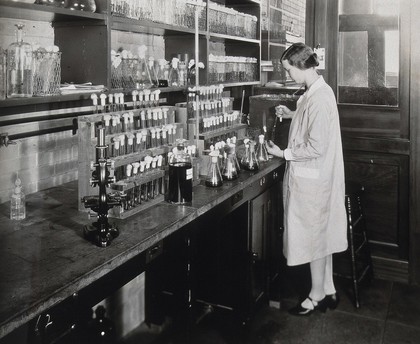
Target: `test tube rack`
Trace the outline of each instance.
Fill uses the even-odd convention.
[[[171,106],[165,106],[167,113],[167,125],[172,126],[172,134],[166,136],[164,140],[162,136],[158,139],[152,140],[151,133],[162,127],[159,122],[147,121],[140,124],[139,118],[142,111],[153,110],[154,108],[143,108],[124,111],[97,113],[78,117],[78,186],[79,202],[78,207],[80,211],[87,211],[82,201],[82,197],[97,195],[99,190],[91,185],[92,163],[95,159],[95,149],[97,138],[97,127],[105,125],[105,119],[118,117],[122,119],[126,112],[130,112],[133,119],[129,129],[122,130],[105,134],[105,141],[108,148],[108,157],[112,162],[111,174],[116,177],[116,181],[108,187],[107,192],[122,195],[126,202],[121,205],[115,207],[109,211],[109,217],[118,218],[125,218],[150,207],[164,200],[166,172],[165,171],[166,157],[176,139],[184,137],[186,130],[186,125],[181,123],[175,123],[175,108]],[[121,173],[129,165],[141,162],[146,157],[157,157],[162,155],[163,165],[148,169],[140,174],[120,177]],[[135,138],[139,132],[146,133],[147,139],[125,151],[120,149],[115,150],[115,143],[114,139],[121,136]],[[131,195],[135,192],[139,195],[139,188],[140,192],[147,192],[139,199]]]

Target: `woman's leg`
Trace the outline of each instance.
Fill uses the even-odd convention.
[[[326,273],[327,257],[324,257],[311,262],[310,263],[311,276],[312,286],[309,295],[310,298],[315,301],[321,301],[325,296],[324,285],[325,275]]]
[[[332,295],[336,293],[336,289],[335,288],[333,278],[333,260],[332,254],[326,257],[325,273],[324,278],[324,291],[326,295]]]

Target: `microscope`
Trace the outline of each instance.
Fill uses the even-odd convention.
[[[115,182],[115,176],[110,176],[114,166],[113,160],[107,159],[107,146],[105,143],[105,128],[100,125],[97,129],[98,139],[96,149],[96,161],[91,163],[92,177],[90,183],[92,187],[99,187],[99,196],[86,196],[82,198],[82,202],[86,208],[90,208],[94,212],[97,217],[97,221],[89,225],[85,225],[83,230],[85,238],[100,247],[106,247],[110,245],[111,241],[119,235],[119,230],[115,225],[111,225],[108,221],[108,210],[114,207],[122,204],[121,196],[107,194],[106,189],[110,184]]]

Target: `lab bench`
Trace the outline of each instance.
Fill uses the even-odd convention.
[[[238,313],[241,321],[249,319],[254,305],[266,298],[270,287],[264,282],[276,275],[279,247],[270,250],[274,243],[280,243],[281,231],[281,181],[285,164],[279,159],[274,159],[262,164],[257,172],[241,171],[239,178],[218,188],[208,188],[201,184],[194,187],[192,206],[174,205],[164,201],[126,219],[112,219],[119,229],[120,235],[106,248],[97,247],[83,237],[83,226],[91,222],[86,213],[78,210],[78,190],[77,181],[68,183],[29,195],[27,199],[27,219],[18,222],[9,220],[9,203],[0,204],[1,235],[0,251],[0,343],[22,327],[29,326],[34,338],[48,328],[48,333],[44,333],[43,342],[51,342],[73,330],[86,310],[99,302],[150,267],[150,277],[146,276],[146,321],[159,322],[162,310],[159,306],[147,307],[151,300],[160,300],[161,293],[166,286],[173,285],[165,276],[169,272],[176,273],[182,287],[179,305],[187,311],[197,302],[230,308]],[[238,276],[239,280],[249,285],[249,291],[241,296],[246,300],[236,298],[233,303],[235,284],[228,288],[219,286],[214,289],[201,287],[208,281],[202,273],[205,268],[211,267],[212,281],[221,281],[227,274],[222,257],[227,254],[225,261],[231,259],[230,265],[246,256],[249,265],[236,270],[244,272],[243,276]],[[170,269],[171,255],[175,252],[186,258],[180,261],[180,270]],[[214,264],[206,265],[210,258],[200,248],[206,244],[216,249],[206,251],[210,255],[215,255]],[[181,237],[186,246],[176,246],[177,237]],[[259,275],[261,283],[250,283]],[[261,285],[259,290],[250,290],[255,285]],[[221,290],[231,290],[227,294]]]

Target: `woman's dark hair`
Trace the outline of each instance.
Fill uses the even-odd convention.
[[[316,53],[308,46],[303,43],[295,43],[291,46],[286,50],[285,50],[281,57],[281,61],[286,60],[288,61],[290,65],[302,70],[308,69],[319,65],[318,57]]]

